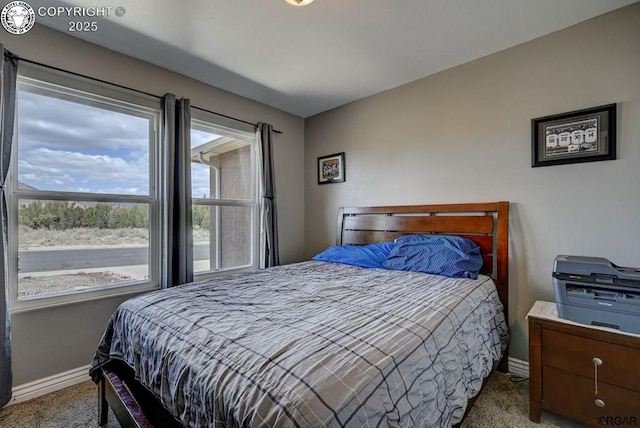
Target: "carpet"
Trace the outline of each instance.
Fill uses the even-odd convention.
[[[88,381],[35,399],[0,409],[0,427],[13,428],[85,428],[97,426],[97,386]],[[462,426],[464,428],[494,428],[499,427],[518,428],[522,427],[539,428],[582,428],[584,425],[553,414],[549,412],[543,412],[540,424],[530,422],[528,418],[528,382],[512,382],[509,375],[495,372]],[[107,428],[116,428],[120,425],[110,411]]]

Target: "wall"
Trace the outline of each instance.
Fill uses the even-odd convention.
[[[209,86],[177,74],[77,39],[65,34],[37,25],[26,35],[14,36],[2,31],[0,41],[8,49],[21,57],[158,95],[168,92],[190,99],[192,105],[252,122],[269,122],[277,129],[283,131],[283,135],[274,135],[274,150],[278,212],[280,254],[282,264],[301,260],[304,253],[304,122],[301,118]],[[89,364],[108,318],[123,298],[112,298],[42,310],[12,314],[13,382],[15,386],[77,368]]]
[[[510,283],[511,357],[528,360],[526,314],[536,299],[554,300],[551,277],[555,255],[566,254],[604,256],[622,266],[640,266],[640,191],[640,32],[640,2],[614,12],[515,47],[375,95],[305,120],[306,214],[307,257],[334,243],[337,208],[343,206],[394,205],[510,200]],[[618,160],[531,168],[531,118],[618,102]],[[344,151],[346,155],[346,183],[317,186],[316,157]]]

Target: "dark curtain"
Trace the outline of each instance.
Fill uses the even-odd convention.
[[[261,226],[261,244],[260,267],[265,268],[279,265],[278,231],[277,224],[276,193],[273,160],[273,152],[272,143],[273,129],[272,125],[264,123],[257,123],[257,131],[260,142],[262,169],[261,167],[262,175],[261,179],[262,183]]]
[[[0,43],[0,51],[3,55],[3,59],[0,82],[0,135],[2,147],[0,151],[0,227],[1,231],[0,250],[2,257],[0,264],[0,276],[2,283],[0,287],[0,408],[8,403],[11,398],[12,389],[10,315],[8,279],[8,233],[6,183],[10,162],[14,127],[17,65],[18,59],[6,52]]]
[[[191,163],[190,130],[191,126],[190,107],[190,102],[187,98],[176,101],[174,94],[166,94],[162,100],[164,115],[164,135],[167,152],[166,166],[168,183],[166,192],[168,217],[167,246],[167,273],[165,280],[164,287],[172,287],[193,281],[193,249],[191,203]]]

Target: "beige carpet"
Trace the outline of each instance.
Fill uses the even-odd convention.
[[[0,427],[13,428],[85,428],[97,426],[97,388],[92,382],[87,382],[26,402],[0,409]],[[584,427],[582,425],[544,411],[540,425],[528,421],[528,382],[513,383],[506,374],[496,373],[490,380],[484,392],[478,399],[463,426],[465,428],[527,427],[538,428],[563,427],[572,428]],[[120,426],[110,412],[108,427],[115,428]]]

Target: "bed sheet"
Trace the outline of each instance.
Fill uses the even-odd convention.
[[[188,427],[448,427],[462,420],[468,398],[477,394],[484,380],[507,347],[508,332],[494,283],[482,274],[477,280],[310,261],[204,281],[138,296],[123,303],[111,318],[98,347],[90,371],[96,381],[101,366],[116,358],[134,369],[137,379],[163,402],[164,406]]]

